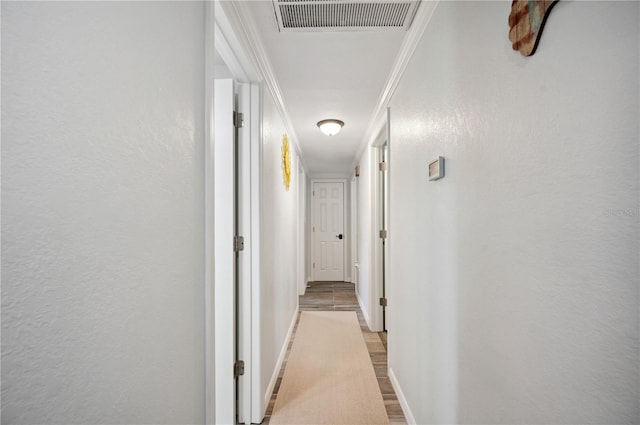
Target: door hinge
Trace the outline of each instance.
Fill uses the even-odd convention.
[[[234,378],[244,375],[245,369],[245,365],[244,361],[240,360],[234,363]]]
[[[242,236],[234,236],[234,244],[233,244],[235,253],[236,252],[239,252],[244,250],[244,237]]]
[[[379,163],[379,171],[387,171],[387,163],[384,161],[383,161]]]
[[[387,299],[385,297],[381,297],[379,300],[381,306],[386,307],[387,307]]]
[[[234,111],[233,114],[233,123],[235,128],[242,128],[244,124],[244,115],[245,114]]]
[[[312,232],[315,232],[315,226],[312,227]]]
[[[313,268],[315,268],[315,261],[313,264]]]
[[[386,239],[388,235],[388,233],[386,229],[384,229],[379,231],[379,237],[382,239]]]

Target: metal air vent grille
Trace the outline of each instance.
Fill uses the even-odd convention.
[[[417,8],[418,2],[414,0],[396,1],[388,1],[330,0],[273,0],[278,26],[281,31],[301,31],[372,30],[407,30],[411,24]]]

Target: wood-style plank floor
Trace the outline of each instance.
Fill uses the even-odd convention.
[[[310,282],[304,296],[299,296],[299,311],[356,311],[361,328],[384,401],[390,424],[407,424],[402,410],[387,374],[386,334],[381,334],[369,331],[360,309],[355,295],[354,284],[342,282]],[[276,384],[267,410],[265,419],[261,424],[268,425],[281,382],[289,352],[287,352],[284,363],[279,373],[279,377]],[[291,346],[290,342],[289,351]]]

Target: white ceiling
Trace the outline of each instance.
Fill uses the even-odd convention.
[[[407,32],[403,30],[338,31],[306,32],[279,31],[272,1],[245,1],[243,21],[255,29],[281,92],[284,106],[310,176],[350,176],[358,151],[369,130],[369,126]],[[339,135],[329,137],[322,134],[316,126],[317,121],[329,118],[337,118],[346,123]]]

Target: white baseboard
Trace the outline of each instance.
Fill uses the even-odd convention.
[[[413,425],[417,424],[402,390],[398,381],[392,369],[390,367],[388,370],[388,376],[393,387],[404,414],[406,420],[408,425]]]
[[[355,292],[358,302],[360,309],[367,324],[369,328],[370,329],[371,329],[371,325],[370,318],[368,312],[363,303],[356,288]]]
[[[264,396],[264,406],[263,419],[269,404],[269,403],[279,375],[280,370],[284,362],[289,344],[292,337],[295,326],[298,317],[299,309],[297,307],[289,328],[283,345],[274,370],[270,381],[267,387],[266,392]]]

